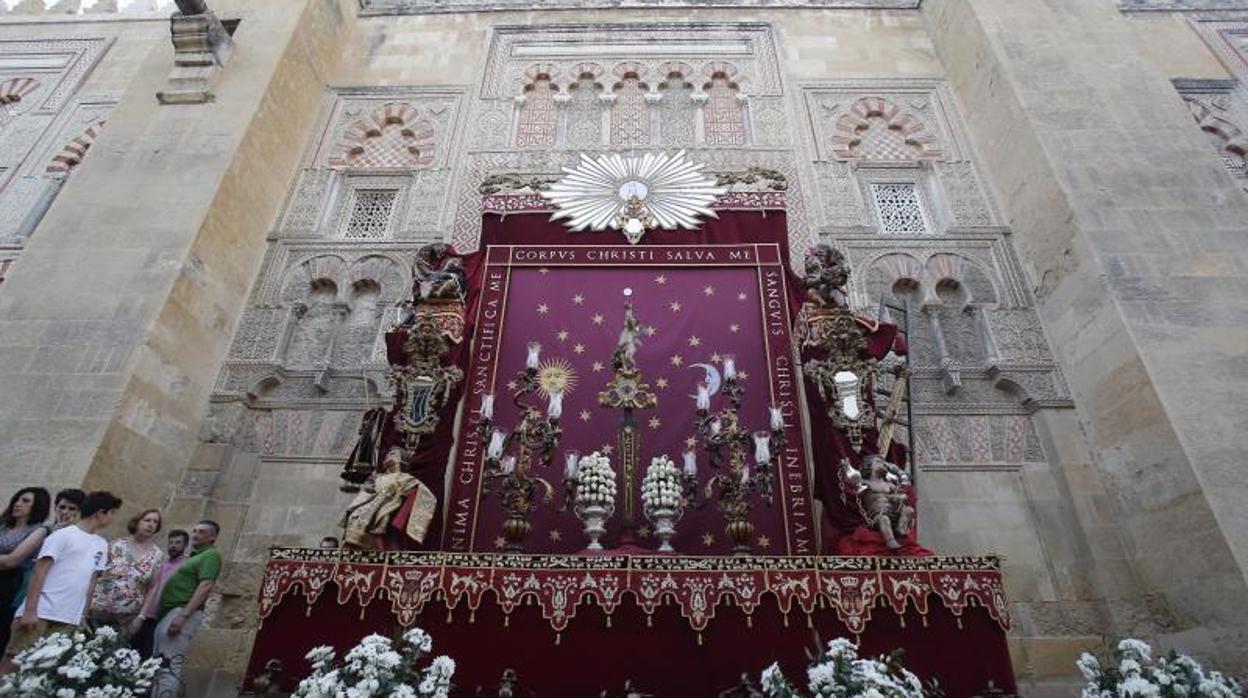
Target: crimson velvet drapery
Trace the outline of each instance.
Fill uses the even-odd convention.
[[[732,608],[722,608],[706,630],[697,634],[673,606],[662,606],[649,618],[635,606],[625,604],[608,617],[596,606],[583,604],[567,628],[557,635],[536,606],[522,606],[506,616],[489,596],[474,613],[461,606],[450,612],[441,604],[431,602],[416,618],[414,624],[433,634],[435,654],[447,654],[457,661],[454,696],[473,696],[478,686],[494,686],[505,668],[516,668],[526,689],[541,698],[593,698],[604,690],[619,690],[627,679],[657,698],[709,698],[737,683],[743,672],[757,682],[760,671],[777,660],[790,678],[804,684],[807,648],[813,648],[815,632],[824,640],[853,636],[830,608],[815,610],[808,628],[805,615],[794,610],[786,617],[769,597],[748,617]],[[966,608],[960,619],[935,602],[924,616],[910,608],[900,617],[881,602],[861,638],[861,655],[872,656],[903,647],[907,666],[924,679],[936,678],[949,698],[975,697],[990,681],[1010,692],[1016,687],[1004,632],[982,607]],[[247,679],[255,676],[269,659],[281,659],[288,691],[311,669],[303,657],[313,646],[331,645],[343,652],[368,633],[395,636],[402,630],[384,598],[365,606],[336,603],[337,589],[332,583],[311,607],[301,594],[289,594],[262,623],[252,655]]]

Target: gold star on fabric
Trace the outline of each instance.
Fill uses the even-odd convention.
[[[549,539],[553,542],[557,542],[561,541],[561,532],[557,530],[551,530],[548,534]]]
[[[581,410],[578,416],[582,421],[587,422],[591,420],[591,414],[589,410]]]
[[[668,388],[668,381],[665,377],[657,378],[655,382],[656,388],[662,390]]]
[[[600,372],[604,370],[605,366],[601,361],[595,361],[592,365],[592,370],[595,372]]]
[[[514,391],[518,389],[518,385],[516,381],[508,381],[506,386],[509,391]]]
[[[737,297],[738,301],[743,301],[747,300],[748,296],[744,291],[738,292]]]
[[[537,308],[537,312],[542,315],[546,315],[549,311],[549,306],[545,303],[541,303]]]
[[[713,353],[710,358],[711,363],[722,363],[722,355],[718,353]]]
[[[549,269],[544,267],[540,267],[537,271],[541,274],[544,275],[549,273]]]
[[[655,283],[661,285],[665,285],[667,282],[667,276],[661,275],[654,278]]]
[[[679,312],[682,307],[681,303],[677,301],[674,301],[669,304],[669,308],[674,312]]]
[[[586,347],[581,343],[576,343],[573,348],[573,352],[579,355],[584,353]]]
[[[731,324],[729,327],[729,331],[733,333],[735,333],[739,332],[740,328],[741,327],[737,324]]]
[[[688,343],[690,347],[696,347],[700,346],[701,342],[700,338],[696,336],[692,336],[688,338]]]
[[[604,321],[604,316],[600,314],[596,314],[590,319],[594,325],[602,325]]]
[[[703,294],[709,297],[715,295],[715,290],[713,286],[708,285],[702,290]]]
[[[649,337],[655,336],[657,329],[653,326],[647,326],[644,330],[645,334]]]
[[[758,538],[757,542],[760,548],[766,549],[770,547],[771,543],[770,538],[764,535]]]
[[[749,375],[747,371],[743,370],[738,371],[738,378],[743,381],[748,379]]]
[[[695,436],[690,436],[685,439],[686,448],[691,449],[695,448],[697,444],[697,440]]]
[[[556,334],[556,338],[561,342],[565,342],[569,336],[569,332],[566,330],[561,330]]]
[[[679,355],[674,355],[669,359],[670,365],[678,367],[683,365],[683,358]]]
[[[661,426],[661,421],[659,417],[651,417],[648,422],[648,426],[653,429],[659,429]]]
[[[604,444],[600,450],[603,455],[611,455],[614,450],[614,446],[610,444]]]
[[[638,529],[638,538],[648,538],[653,534],[650,528],[646,526],[643,526]]]
[[[576,294],[572,299],[572,302],[576,305],[583,305],[584,301],[584,296],[580,294]]]
[[[702,543],[707,547],[712,547],[715,542],[715,536],[710,533],[705,533],[702,537]]]
[[[504,549],[506,545],[506,541],[503,537],[499,536],[494,539],[494,547],[497,549]]]

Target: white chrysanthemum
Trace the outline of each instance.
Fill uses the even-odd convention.
[[[1118,645],[1118,651],[1124,656],[1133,658],[1143,663],[1150,661],[1151,657],[1151,647],[1146,643],[1137,639],[1127,638],[1120,641]]]
[[[1077,661],[1076,665],[1086,681],[1098,681],[1101,671],[1099,660],[1092,654],[1084,652]]]
[[[1125,678],[1118,686],[1118,695],[1122,698],[1159,698],[1161,694],[1159,688],[1153,683],[1138,676],[1130,676]]]

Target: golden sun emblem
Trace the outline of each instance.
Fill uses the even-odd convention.
[[[557,392],[561,392],[566,396],[575,390],[577,383],[577,375],[575,369],[567,360],[559,358],[545,360],[538,366],[538,380],[541,391],[548,396],[552,395]]]

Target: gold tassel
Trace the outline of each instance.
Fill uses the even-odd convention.
[[[753,626],[752,623],[752,615],[748,615],[746,616],[747,622],[747,628],[751,628],[751,630]]]
[[[306,606],[305,609],[305,617],[306,617],[310,618],[312,609],[311,606]]]
[[[605,623],[607,628],[611,628],[612,626],[612,618],[609,614],[605,618]]]
[[[475,623],[475,609],[471,609],[470,612],[469,622],[470,624]]]
[[[365,613],[366,609],[365,605],[360,607],[359,616],[359,620],[362,621],[365,619]]]
[[[704,642],[703,635],[700,631],[697,636],[697,641],[699,646],[703,646]]]
[[[505,628],[509,627],[510,616],[509,615],[505,615],[504,620],[504,626]]]
[[[653,627],[653,622],[652,615],[649,614],[648,613],[646,617],[647,621],[647,627]]]
[[[789,626],[789,616],[787,613],[783,615],[783,627],[788,628]]]
[[[453,619],[453,613],[452,609],[448,608],[447,616],[446,619],[446,623],[448,624],[452,623]]]
[[[560,632],[561,633],[556,633],[555,640],[555,645],[558,646],[561,644],[561,639],[562,633]]]

